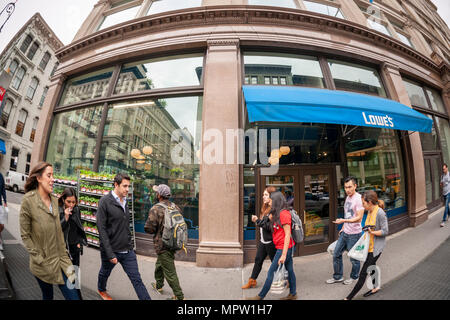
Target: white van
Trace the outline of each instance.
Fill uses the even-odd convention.
[[[13,190],[13,192],[25,191],[24,190],[25,183],[28,177],[27,175],[20,173],[12,171],[8,171],[5,178],[5,183],[6,189]]]

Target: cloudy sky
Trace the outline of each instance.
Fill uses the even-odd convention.
[[[66,45],[70,43],[75,35],[81,24],[90,12],[95,4],[99,0],[0,0],[0,11],[4,8],[7,3],[17,1],[16,6],[16,10],[5,26],[0,34],[0,53],[15,34],[28,20],[34,13],[39,12],[54,31],[61,41]],[[449,26],[450,24],[450,0],[432,0],[438,8],[438,11]],[[0,24],[4,20],[0,18]]]

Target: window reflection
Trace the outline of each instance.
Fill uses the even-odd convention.
[[[368,21],[369,27],[384,34],[388,36],[391,36],[391,34],[385,25],[383,25],[383,24],[373,20],[374,19],[370,18],[366,20]]]
[[[136,92],[160,88],[178,87],[200,85],[202,74],[203,56],[196,54],[194,55],[182,55],[155,59],[151,59],[127,64],[123,66],[119,76],[118,82],[115,89],[114,94],[120,94]]]
[[[421,86],[408,80],[403,79],[403,82],[407,91],[410,100],[412,105],[418,107],[429,108],[428,103],[427,105],[425,94]]]
[[[105,97],[108,91],[110,79],[113,72],[113,68],[107,68],[109,69],[104,69],[84,75],[71,79],[67,81],[61,98],[60,105],[67,105],[72,104],[83,101],[92,99]]]
[[[98,132],[98,128],[100,124],[103,106],[95,106],[67,112],[56,114],[54,121],[49,141],[46,161],[53,164],[55,171],[62,175],[76,175],[77,169],[87,169],[92,170]]]
[[[442,98],[439,92],[436,90],[430,88],[426,88],[427,93],[430,100],[431,106],[433,110],[446,114],[447,114]]]
[[[386,97],[386,94],[381,79],[377,70],[372,68],[354,64],[333,60],[328,60],[329,64],[336,89],[357,92]]]
[[[167,99],[128,101],[110,105],[100,152],[99,171],[113,172],[122,171],[128,172],[134,176],[135,216],[135,226],[137,232],[144,232],[144,226],[150,207],[156,203],[155,194],[151,191],[152,185],[165,183],[171,188],[172,194],[171,200],[181,208],[189,229],[189,238],[198,238],[199,165],[195,163],[196,152],[199,148],[201,132],[202,101],[200,97],[184,97]],[[180,140],[171,138],[174,132],[178,132]],[[183,157],[183,162],[177,157]]]
[[[315,2],[302,0],[308,10],[314,12],[328,15],[339,18],[344,19],[344,17],[340,8],[323,4]]]
[[[200,7],[202,4],[202,0],[181,0],[183,1],[177,0],[154,0],[151,5],[147,14],[148,15],[150,15],[168,11],[183,9],[193,7]]]
[[[136,6],[109,15],[104,18],[99,27],[98,30],[101,30],[109,27],[115,25],[134,19],[135,19],[140,8],[140,6]]]
[[[402,207],[406,205],[405,190],[405,181],[403,171],[403,163],[401,150],[398,138],[394,130],[370,128],[366,128],[360,127],[346,137],[345,152],[346,152],[349,175],[356,177],[358,180],[358,186],[357,191],[362,194],[368,190],[374,190],[378,195],[379,199],[383,200],[387,211],[390,216],[404,212]],[[400,209],[390,213],[389,210]]]
[[[256,212],[256,193],[255,176],[254,169],[244,169],[244,224],[243,222],[244,230],[244,240],[250,240],[255,239],[255,223],[252,222],[251,217],[253,215],[259,216],[259,212]]]
[[[449,121],[443,118],[437,117],[435,118],[439,130],[441,143],[442,152],[444,163],[450,165],[450,128]]]
[[[324,88],[325,84],[319,61],[314,57],[277,53],[256,53],[248,52],[244,54],[245,76],[251,78],[251,84],[295,85],[302,86]]]
[[[438,138],[436,130],[436,124],[433,120],[432,132],[430,133],[426,133],[420,132],[421,143],[423,152],[424,151],[431,151],[440,150],[439,145]],[[432,120],[434,118],[430,115],[426,115]]]

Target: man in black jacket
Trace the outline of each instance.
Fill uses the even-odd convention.
[[[1,233],[2,232],[7,221],[8,211],[6,196],[5,183],[3,175],[0,172],[0,250],[3,250],[3,246],[2,242]],[[4,199],[4,202],[2,202],[2,199]]]
[[[146,288],[144,285],[139,272],[136,256],[133,246],[131,232],[129,226],[130,214],[128,209],[126,196],[128,195],[130,184],[130,177],[124,174],[117,174],[114,179],[114,190],[100,199],[97,214],[97,225],[99,233],[102,264],[98,277],[98,291],[101,297],[105,300],[113,300],[106,291],[106,284],[112,270],[118,262],[120,263],[127,274],[140,300],[151,300]]]

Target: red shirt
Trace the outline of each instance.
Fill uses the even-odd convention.
[[[285,233],[282,227],[283,226],[280,226],[276,223],[274,223],[273,228],[273,242],[275,245],[276,249],[280,249],[282,250],[284,246]],[[284,210],[280,212],[280,220],[282,225],[286,225],[287,224],[291,227],[291,215],[289,211],[288,210]],[[294,242],[291,237],[288,249],[294,246]]]

